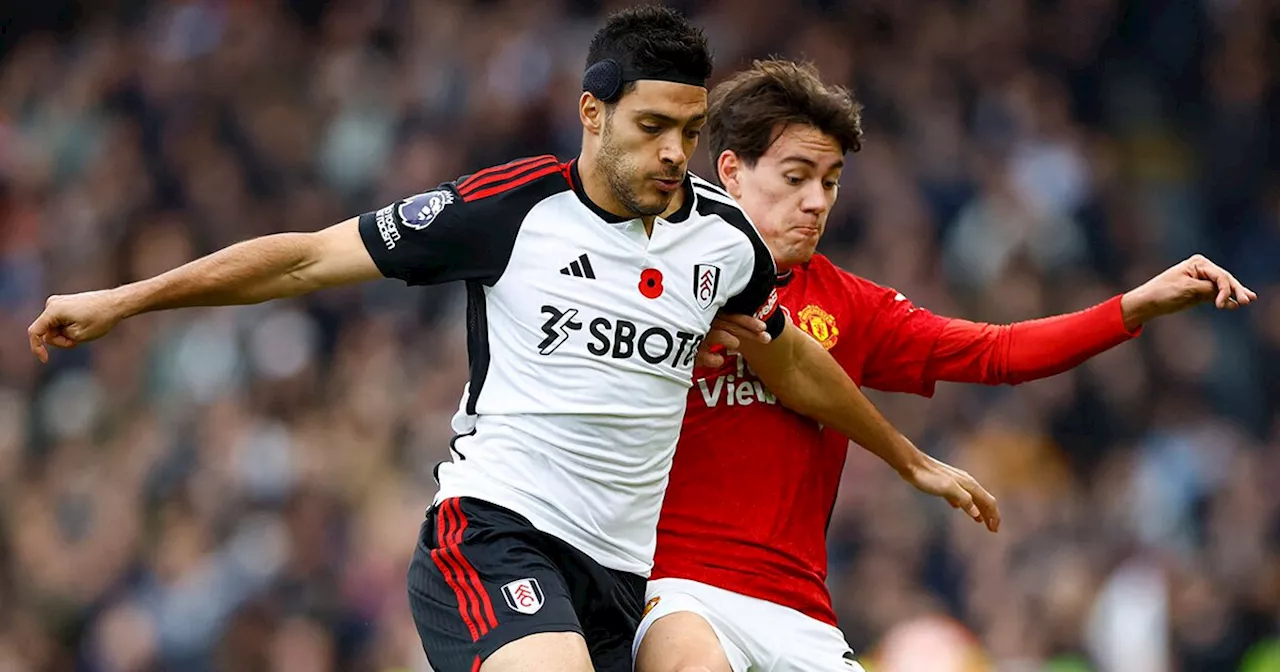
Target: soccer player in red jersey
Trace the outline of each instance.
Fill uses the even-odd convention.
[[[789,317],[828,349],[856,383],[872,388],[930,396],[939,380],[987,384],[1015,384],[1057,374],[1136,336],[1145,321],[1211,300],[1221,309],[1247,304],[1257,296],[1209,260],[1196,255],[1125,294],[1076,313],[1001,326],[943,317],[917,307],[901,294],[840,269],[815,250],[836,195],[845,154],[861,148],[860,106],[846,90],[824,84],[810,66],[775,60],[759,62],[718,86],[712,95],[708,124],[711,151],[725,195],[742,205],[766,239],[780,270],[779,300]],[[646,612],[636,638],[637,672],[722,672],[861,669],[838,627],[826,586],[826,531],[846,453],[847,439],[782,406],[738,356],[701,358],[717,366],[697,369],[660,519],[655,567],[648,585]],[[939,463],[923,455],[879,455],[916,487],[916,473]],[[734,339],[750,340],[759,327],[737,318],[720,326]]]

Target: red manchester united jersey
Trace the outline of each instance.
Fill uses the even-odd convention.
[[[782,407],[740,358],[730,357],[719,370],[697,369],[660,519],[653,578],[675,577],[693,580],[793,608],[835,626],[835,618],[825,584],[827,563],[825,537],[846,453],[846,438]],[[879,390],[931,395],[937,380],[985,384],[1016,384],[1062,373],[1099,353],[1136,337],[1142,329],[1125,327],[1122,295],[1077,312],[1007,325],[993,325],[941,317],[912,305],[903,295],[843,271],[820,255],[780,280],[778,298],[788,318],[828,349],[856,383]]]
[[[659,523],[656,558],[652,578],[677,577],[698,581],[787,606],[834,625],[835,619],[826,585],[826,533],[846,454],[847,439],[782,406],[739,356],[729,356],[721,369],[697,369]],[[925,372],[932,349],[948,320],[914,307],[902,294],[849,274],[819,255],[779,280],[779,300],[789,318],[830,351],[855,382],[883,390],[931,394],[934,385]]]

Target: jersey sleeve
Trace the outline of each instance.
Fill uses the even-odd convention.
[[[786,322],[786,317],[779,307],[778,295],[776,290],[777,272],[774,260],[767,246],[752,224],[747,220],[748,225],[744,232],[751,243],[750,276],[743,290],[730,297],[722,310],[730,313],[751,315],[765,322],[768,334],[775,338],[781,334]]]
[[[862,368],[862,383],[872,389],[932,396],[937,380],[932,376],[930,361],[939,338],[950,320],[916,306],[900,292],[840,271],[845,289],[853,303],[852,309],[872,315],[861,340],[864,355],[859,363]]]
[[[540,201],[569,187],[557,160],[549,155],[515,161],[441,184],[432,189],[359,216],[359,230],[367,250],[384,277],[399,279],[410,285],[426,285],[457,281],[475,281],[491,285],[497,282],[505,270],[522,223],[529,210]]]

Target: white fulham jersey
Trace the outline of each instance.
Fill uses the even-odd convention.
[[[691,175],[686,179],[684,207],[668,219],[656,219],[650,238],[639,219],[616,218],[587,200],[573,162],[564,165],[547,155],[487,169],[359,217],[362,239],[382,273],[416,286],[458,280],[467,282],[470,379],[453,422],[452,461],[438,466],[438,498],[475,497],[524,515],[534,527],[565,540],[606,567],[647,576],[652,566],[657,522],[683,416],[697,349],[719,309],[762,316],[776,337],[784,323],[773,291],[775,268],[770,253],[744,212],[720,189]]]

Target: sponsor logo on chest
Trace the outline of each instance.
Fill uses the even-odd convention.
[[[710,408],[721,406],[746,406],[757,403],[778,405],[777,397],[765,387],[741,356],[735,356],[736,368],[720,368],[721,375],[711,378],[701,378],[697,380],[696,385],[706,406]]]

